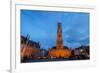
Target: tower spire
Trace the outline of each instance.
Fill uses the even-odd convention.
[[[60,22],[58,22],[57,35],[57,41],[56,45],[57,49],[63,49],[63,44],[62,31],[62,27]]]

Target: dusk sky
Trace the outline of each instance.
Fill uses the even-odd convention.
[[[60,22],[62,23],[62,29],[63,41],[64,45],[69,47],[70,48],[74,48],[78,47],[82,45],[89,45],[89,13],[73,12],[66,12],[47,11],[31,10],[21,10],[21,35],[25,36],[30,35],[30,40],[37,42],[40,42],[42,48],[46,49],[51,48],[56,45],[57,31],[57,23]]]

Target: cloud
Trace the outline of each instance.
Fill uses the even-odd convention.
[[[41,43],[42,47],[47,49],[56,45],[57,33],[57,23],[60,22],[62,23],[62,30],[64,45],[67,46],[74,48],[79,46],[83,44],[85,45],[89,44],[89,13],[73,12],[62,12],[50,11],[46,11],[30,10],[21,10],[21,35],[26,36],[28,33],[30,36],[31,40],[35,41],[39,41]]]

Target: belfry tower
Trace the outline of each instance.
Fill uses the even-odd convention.
[[[63,49],[63,44],[62,31],[62,27],[60,22],[58,23],[57,34],[57,40],[56,45],[56,49]]]
[[[63,58],[69,58],[71,55],[71,51],[68,47],[64,46],[63,42],[62,31],[62,25],[59,21],[57,31],[56,47],[54,49],[54,47],[49,50],[48,53],[49,51],[48,55],[49,57],[54,58],[60,58],[58,59]]]

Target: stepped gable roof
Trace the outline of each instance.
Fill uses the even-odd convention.
[[[77,48],[74,49],[89,49],[89,46],[81,46]]]
[[[37,42],[30,40],[26,37],[22,36],[21,37],[21,43],[24,43],[25,44],[28,39],[28,44],[30,46],[37,46],[35,47],[40,48],[40,46],[39,42]]]

